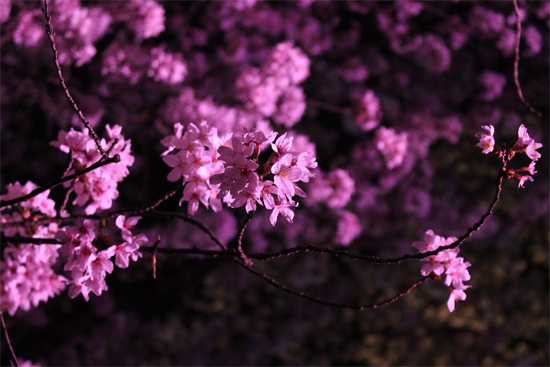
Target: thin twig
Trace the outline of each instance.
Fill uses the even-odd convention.
[[[169,254],[192,255],[201,255],[213,257],[223,256],[227,256],[236,258],[240,256],[236,251],[227,249],[225,250],[209,250],[201,249],[195,246],[191,248],[158,248],[153,246],[147,247],[142,247],[138,250],[147,253]]]
[[[13,358],[13,363],[15,367],[19,367],[19,363],[16,355],[13,349],[9,336],[5,323],[2,310],[1,312],[0,310],[0,318],[2,327],[4,330],[4,332],[6,339],[7,344],[11,354],[12,360]]]
[[[153,279],[156,279],[157,262],[157,258],[158,246],[160,243],[161,238],[160,235],[157,235],[157,237],[156,241],[153,245],[152,247],[153,249],[152,259]]]
[[[64,199],[60,208],[59,207],[59,211],[60,213],[66,210],[66,208],[70,195],[73,191],[73,188],[70,188],[66,193]]]
[[[427,252],[418,253],[413,255],[409,254],[395,258],[381,258],[376,256],[355,254],[345,250],[339,250],[311,245],[303,245],[285,249],[274,253],[255,253],[247,254],[249,258],[265,261],[276,259],[281,257],[288,256],[303,252],[313,252],[323,254],[328,254],[336,256],[342,256],[350,258],[354,260],[362,260],[377,264],[396,264],[408,260],[419,260],[436,255],[440,252],[460,246],[463,242],[482,227],[486,221],[492,214],[494,209],[500,198],[504,176],[504,169],[499,176],[497,186],[497,190],[493,199],[486,213],[473,225],[467,230],[465,234],[460,237],[454,242],[446,246],[442,246],[435,250]]]
[[[73,167],[75,160],[73,156],[73,151],[71,148],[69,151],[69,159],[70,157],[69,163],[66,169],[61,177],[66,177],[69,173],[70,171]]]
[[[226,250],[227,248],[214,234],[212,231],[201,222],[185,214],[181,213],[176,213],[154,210],[149,211],[145,214],[179,218],[185,221],[194,225],[204,232],[204,233],[208,235],[211,240],[223,250]]]
[[[131,209],[125,209],[113,211],[109,212],[109,218],[122,214],[127,216],[132,215],[136,215],[145,213],[154,209],[158,206],[176,193],[181,189],[182,185],[178,185],[167,192],[159,199],[154,202],[154,203]]]
[[[515,47],[514,70],[514,82],[516,86],[516,89],[518,96],[523,103],[531,112],[535,114],[540,118],[542,118],[542,114],[533,107],[526,100],[524,97],[521,86],[519,80],[519,71],[520,49],[520,44],[522,29],[520,15],[517,0],[513,0],[514,9],[516,17],[516,34]]]
[[[85,117],[70,93],[63,77],[60,65],[58,59],[58,53],[55,41],[55,34],[51,20],[51,14],[49,13],[47,0],[44,0],[44,6],[42,10],[46,20],[45,26],[47,35],[49,37],[51,49],[53,50],[54,62],[56,67],[59,80],[66,97],[82,122],[92,136],[99,151],[106,160],[108,156],[101,146],[99,138],[88,121]]]
[[[303,292],[295,290],[279,282],[265,274],[249,266],[247,266],[238,261],[236,261],[239,265],[253,274],[265,280],[272,286],[285,292],[301,298],[303,298],[318,304],[331,307],[352,309],[362,311],[366,309],[374,309],[391,304],[411,292],[415,288],[429,279],[429,276],[425,276],[411,285],[410,287],[394,296],[379,302],[370,304],[362,304],[358,305],[333,302],[324,300],[318,297],[309,295]]]
[[[335,106],[321,101],[310,98],[308,98],[307,101],[307,105],[308,105],[322,109],[332,112],[340,114],[348,115],[352,115],[354,114],[353,109],[346,107]]]
[[[3,242],[19,243],[30,244],[40,245],[45,244],[53,244],[55,245],[62,244],[64,243],[54,238],[44,238],[22,237],[16,237],[4,236],[0,236],[0,241]]]
[[[247,256],[244,252],[242,248],[242,241],[244,234],[244,233],[249,222],[250,222],[254,215],[255,211],[252,211],[247,214],[247,216],[245,220],[242,224],[239,230],[236,245],[236,249],[239,253],[240,257],[246,266],[252,266],[253,264],[252,262]]]

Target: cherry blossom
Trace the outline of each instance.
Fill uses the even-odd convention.
[[[376,132],[376,147],[381,152],[385,159],[387,168],[392,169],[401,165],[403,162],[408,145],[408,134],[404,132],[397,134],[393,128],[380,127]]]
[[[484,154],[487,154],[493,151],[494,149],[495,142],[494,137],[494,127],[491,125],[485,125],[481,127],[487,133],[478,133],[474,136],[479,139],[479,143],[476,146],[480,147],[483,151]]]
[[[426,263],[421,270],[422,276],[429,276],[432,274],[440,278],[444,273],[446,276],[444,284],[448,286],[451,291],[451,296],[447,304],[450,312],[453,312],[455,307],[455,301],[460,300],[464,300],[466,297],[464,290],[470,287],[462,282],[470,280],[470,275],[467,269],[472,264],[465,262],[463,258],[457,256],[460,251],[458,247],[449,249],[443,250],[436,254],[423,259]],[[455,242],[458,238],[454,237],[445,238],[435,234],[432,230],[426,230],[423,241],[416,241],[411,245],[418,249],[420,253],[434,251],[440,247],[449,245]]]
[[[452,290],[449,298],[447,304],[449,311],[452,312],[455,310],[455,302],[457,301],[461,301],[465,300],[467,296],[466,295],[464,291],[466,289],[471,287],[469,286],[463,286],[462,288],[456,289],[458,288],[452,289]]]
[[[134,158],[131,154],[131,140],[125,140],[121,133],[122,127],[118,125],[113,126],[107,125],[106,130],[110,140],[101,139],[100,143],[103,149],[107,150],[114,144],[110,154],[118,154],[121,162],[105,165],[87,173],[70,182],[64,183],[65,187],[72,187],[77,196],[72,203],[81,206],[87,205],[85,209],[86,214],[92,214],[101,209],[109,209],[112,205],[113,200],[117,198],[119,194],[117,189],[118,183],[124,179],[129,173],[128,167],[134,164]],[[50,143],[65,153],[71,152],[72,156],[77,162],[68,173],[75,173],[75,168],[84,169],[100,160],[101,156],[94,141],[85,128],[80,132],[71,128],[70,132],[60,131],[57,140]]]

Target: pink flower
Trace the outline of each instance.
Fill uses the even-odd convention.
[[[364,95],[358,108],[355,118],[355,122],[365,131],[370,131],[378,126],[382,117],[382,113],[379,99],[377,97],[372,90],[367,90]]]
[[[135,226],[137,223],[142,217],[140,216],[134,216],[126,218],[124,215],[119,215],[116,220],[116,226],[120,229],[129,229]]]
[[[231,204],[231,206],[236,208],[245,205],[246,212],[248,213],[257,209],[256,203],[262,204],[261,200],[261,196],[264,188],[264,186],[273,184],[270,182],[259,181],[256,183],[248,185],[245,189],[239,192]]]
[[[85,285],[83,280],[79,280],[74,282],[69,286],[68,294],[71,299],[77,298],[78,294],[82,294],[82,295],[86,301],[89,301],[89,295],[90,289]]]
[[[294,182],[301,180],[302,175],[302,171],[298,168],[292,165],[292,155],[287,154],[272,166],[271,171],[274,175],[274,180],[275,184],[289,199],[295,195],[295,186]]]
[[[518,139],[515,145],[519,148],[523,148],[533,143],[534,139],[530,138],[529,133],[528,135],[527,129],[522,123],[518,129]]]
[[[524,152],[528,157],[534,161],[536,161],[542,156],[536,150],[542,147],[542,143],[535,142],[535,140],[531,138],[527,132],[527,128],[522,124],[518,130],[518,139],[514,146],[513,145],[512,151],[520,152]]]
[[[280,135],[275,142],[271,144],[272,149],[280,155],[278,156],[283,156],[284,154],[289,153],[292,146],[293,141],[293,137],[287,137],[287,133],[283,133],[285,134]]]
[[[170,53],[165,51],[164,46],[151,48],[151,60],[150,67],[146,75],[156,80],[155,81],[173,85],[177,84],[182,82],[187,74],[187,67],[180,53]]]
[[[336,236],[335,241],[337,244],[344,245],[348,245],[362,232],[362,228],[358,218],[356,215],[348,211],[343,210],[338,213],[339,220],[338,223]]]
[[[490,71],[483,71],[478,78],[479,83],[482,88],[480,99],[487,101],[492,101],[499,97],[502,93],[504,87],[506,83],[506,77],[502,74]]]
[[[537,142],[533,142],[533,143],[529,145],[525,148],[525,152],[528,157],[534,161],[537,161],[541,156],[541,154],[536,151],[538,149],[542,147],[542,144]]]
[[[169,166],[173,168],[168,175],[167,179],[172,182],[177,181],[185,175],[186,171],[186,167],[188,159],[187,159],[190,153],[187,151],[180,151],[176,154],[166,155],[163,158],[164,162]]]
[[[468,262],[464,262],[462,257],[456,257],[447,268],[446,272],[447,276],[445,280],[445,284],[449,286],[452,284],[454,288],[458,288],[462,286],[464,281],[470,280],[470,275],[467,269],[471,264]]]
[[[523,175],[518,177],[517,177],[519,181],[518,186],[518,188],[524,188],[524,185],[526,181],[530,181],[533,182],[534,180],[531,176],[527,175]]]
[[[277,219],[279,213],[283,215],[288,222],[292,222],[294,217],[294,213],[289,207],[293,206],[297,206],[294,202],[290,203],[291,202],[286,202],[288,203],[283,203],[272,208],[273,210],[270,216],[270,221],[273,226],[275,226]]]
[[[122,236],[125,242],[119,245],[111,246],[107,251],[115,254],[115,263],[118,267],[123,268],[127,268],[129,265],[129,261],[130,257],[135,262],[140,256],[141,258],[141,253],[137,251],[141,245],[146,243],[149,241],[145,235],[141,234],[134,236],[132,234],[129,230],[123,228],[122,232]]]
[[[471,286],[463,286],[463,288],[459,289],[453,289],[448,300],[447,305],[450,312],[453,312],[455,308],[455,301],[461,301],[465,300],[467,296],[466,295],[464,291],[466,289],[470,287]]]
[[[449,69],[451,62],[451,53],[449,49],[441,38],[433,34],[428,34],[422,38],[421,43],[417,50],[417,57],[419,62],[428,70],[435,73],[441,73]]]
[[[485,133],[478,133],[474,136],[479,139],[479,143],[476,146],[480,147],[483,151],[481,151],[485,154],[487,154],[493,151],[495,142],[494,137],[494,127],[491,125],[485,125],[481,128],[487,132]]]
[[[292,86],[285,90],[282,94],[277,105],[277,108],[273,116],[275,123],[283,125],[287,128],[290,128],[300,121],[306,109],[305,96],[302,87]]]
[[[94,260],[90,262],[90,266],[89,267],[91,278],[96,279],[102,279],[106,277],[106,273],[111,273],[114,267],[112,262],[108,259],[112,256],[108,251],[102,251],[96,256]]]
[[[380,127],[376,132],[376,147],[381,152],[385,159],[387,168],[392,169],[401,165],[402,164],[408,149],[408,134],[405,132],[397,134],[393,128]]]

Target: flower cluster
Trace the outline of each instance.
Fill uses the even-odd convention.
[[[158,82],[163,82],[167,84],[177,84],[182,82],[187,74],[187,66],[179,53],[174,54],[167,52],[163,46],[151,48],[151,59],[150,68],[146,74]]]
[[[315,203],[324,202],[329,208],[342,208],[346,206],[355,192],[355,182],[348,172],[343,169],[336,169],[327,173],[319,172],[316,173],[316,177],[312,181],[311,188],[308,192],[308,203]]]
[[[392,128],[380,127],[376,132],[376,147],[381,152],[385,159],[387,168],[392,169],[401,165],[407,152],[408,142],[408,134],[405,132],[399,134]]]
[[[441,251],[422,260],[428,262],[422,267],[421,273],[424,277],[432,274],[436,277],[441,277],[444,273],[446,276],[444,282],[449,288],[451,294],[447,303],[450,312],[453,312],[455,308],[455,302],[467,299],[464,291],[471,286],[462,283],[470,279],[470,275],[467,269],[471,264],[467,262],[461,257],[457,257],[457,253],[461,250],[458,247]],[[425,233],[424,241],[415,241],[412,246],[419,250],[420,253],[434,251],[440,247],[449,245],[458,240],[454,237],[444,238],[434,234],[433,230],[428,230]]]
[[[367,90],[364,95],[358,108],[356,112],[355,119],[356,123],[365,131],[370,131],[378,126],[382,117],[382,112],[379,100],[375,94],[372,90]]]
[[[52,267],[57,262],[59,245],[44,245],[24,244],[14,245],[10,244],[3,250],[3,259],[0,263],[0,311],[6,311],[13,316],[18,309],[28,311],[31,307],[36,307],[41,301],[45,302],[50,298],[60,293],[65,287],[66,278],[60,275],[55,274]],[[56,223],[51,223],[48,227],[40,226],[33,237],[42,238],[51,238],[57,229]]]
[[[219,160],[224,161],[224,172],[213,177],[213,181],[220,184],[220,192],[218,196],[231,207],[235,208],[245,205],[247,213],[256,210],[256,204],[260,204],[271,210],[270,222],[273,226],[276,224],[278,215],[281,214],[291,223],[295,213],[290,209],[299,205],[293,200],[294,195],[305,196],[304,192],[297,186],[297,182],[307,182],[315,175],[310,171],[317,166],[316,158],[312,153],[292,150],[293,137],[288,137],[286,133],[281,135],[275,141],[276,133],[272,132],[267,135],[257,129],[249,131],[244,131],[242,135],[237,135],[232,138],[232,147],[219,147]],[[264,163],[260,162],[260,151],[265,147],[271,146],[272,152]]]
[[[54,9],[54,15],[57,21],[55,29],[58,36],[59,63],[64,64],[74,64],[79,67],[89,62],[95,55],[97,51],[93,43],[98,40],[107,32],[113,18],[99,7],[82,7],[79,1],[72,0],[56,1]],[[20,47],[36,47],[44,36],[43,17],[39,9],[30,12],[24,13],[21,17],[13,36],[14,43]]]
[[[344,210],[340,210],[337,214],[338,218],[337,230],[335,238],[335,243],[345,246],[349,245],[356,237],[360,235],[362,231],[362,227],[360,222],[358,218],[354,213]]]
[[[18,222],[32,217],[35,215],[44,215],[48,217],[56,217],[55,202],[48,197],[50,190],[47,190],[35,196],[14,206],[10,206],[3,208],[0,212],[1,223],[5,225],[11,222]],[[0,200],[9,200],[18,198],[28,194],[38,186],[29,180],[24,186],[17,182],[7,185],[8,192],[4,195],[0,195]],[[32,235],[35,233],[27,233],[27,229],[22,226],[8,226],[3,229],[8,237],[18,233],[23,236],[28,234]],[[7,214],[4,209],[10,209]]]
[[[49,246],[24,243],[19,245],[8,244],[3,250],[2,260],[0,264],[0,311],[7,311],[12,316],[18,309],[29,310],[31,306],[36,307],[40,301],[46,301],[60,292],[65,286],[65,278],[54,273],[52,267],[56,262],[58,256],[57,249],[61,246],[53,245]],[[3,235],[10,236],[18,235],[36,238],[52,238],[59,227],[53,222],[48,225],[37,225],[34,221],[45,216],[52,218],[56,216],[55,203],[52,199],[48,198],[49,189],[29,199],[3,209],[0,213],[0,219]],[[0,196],[1,201],[15,199],[28,194],[38,187],[29,180],[24,186],[17,182],[7,185],[7,193]],[[25,225],[20,222],[29,220]]]
[[[118,197],[119,193],[117,189],[118,182],[128,175],[128,167],[134,163],[134,158],[131,154],[131,140],[125,140],[121,134],[122,126],[116,125],[111,128],[108,124],[106,128],[109,138],[108,143],[104,138],[100,142],[102,148],[120,156],[120,162],[103,166],[89,172],[66,184],[65,187],[70,187],[77,195],[73,203],[80,206],[86,205],[85,214],[93,214],[99,209],[109,209],[112,205],[112,201]],[[80,132],[71,128],[70,132],[60,131],[57,140],[50,143],[65,153],[70,153],[74,162],[70,173],[78,172],[99,161],[102,157],[93,139],[89,136],[87,128]]]
[[[294,214],[290,208],[299,205],[291,198],[295,195],[305,196],[304,192],[295,184],[300,181],[307,182],[314,175],[310,170],[317,166],[315,156],[310,151],[300,152],[291,150],[293,138],[283,134],[275,141],[276,133],[272,132],[266,135],[260,130],[245,130],[240,136],[229,133],[218,135],[217,129],[209,126],[206,121],[202,121],[199,127],[191,122],[183,134],[183,125],[176,123],[174,127],[175,133],[163,139],[161,143],[168,148],[163,154],[165,163],[173,168],[166,178],[170,181],[176,181],[183,178],[184,191],[180,204],[184,201],[188,201],[188,211],[191,215],[195,214],[200,202],[207,208],[211,207],[216,212],[220,210],[222,201],[232,208],[245,206],[247,212],[255,211],[258,203],[272,210],[271,223],[275,225],[279,212],[291,222]],[[259,164],[260,152],[271,145],[273,151],[265,163]]]
[[[210,180],[212,176],[223,172],[223,164],[218,161],[219,154],[217,150],[231,138],[231,133],[219,135],[216,128],[210,127],[206,121],[202,121],[199,127],[192,123],[188,125],[184,135],[183,131],[184,127],[179,123],[174,124],[174,134],[163,139],[161,143],[168,148],[162,155],[165,163],[172,168],[167,178],[173,182],[183,178],[184,191],[180,204],[184,201],[188,201],[188,212],[192,215],[197,212],[200,201],[207,208],[211,207],[217,213],[221,208],[221,200],[217,198],[219,190],[219,184],[213,184]],[[168,153],[175,151],[172,155]]]
[[[121,268],[127,268],[130,260],[135,261],[142,256],[138,250],[140,246],[147,243],[148,239],[143,234],[133,235],[130,230],[138,221],[141,217],[129,217],[119,216],[116,220],[116,225],[121,231],[122,240],[115,240],[111,236],[102,234],[102,229],[97,230],[95,221],[85,219],[79,227],[69,226],[65,227],[56,232],[55,238],[64,244],[59,248],[59,252],[68,257],[63,270],[70,272],[70,278],[66,280],[69,285],[69,296],[74,299],[79,293],[88,301],[90,291],[99,296],[103,291],[108,289],[105,279],[107,273],[111,273],[114,268],[111,258],[115,256],[115,264]]]
[[[289,128],[300,120],[305,110],[305,96],[303,90],[297,85],[304,81],[309,75],[310,60],[300,49],[294,47],[291,41],[276,45],[261,68],[247,68],[239,77],[236,82],[236,92],[239,99],[244,102],[248,110],[256,112],[265,117],[273,116],[274,121]]]
[[[513,147],[508,150],[498,147],[495,149],[494,128],[492,125],[485,125],[481,127],[486,132],[476,134],[476,136],[479,140],[477,146],[483,149],[483,154],[488,154],[494,150],[496,154],[503,158],[505,155],[508,160],[512,159],[517,153],[524,153],[531,161],[529,165],[514,169],[508,168],[505,173],[507,178],[515,178],[519,182],[518,187],[524,187],[525,181],[533,181],[532,175],[536,174],[535,167],[536,161],[542,156],[537,150],[542,147],[541,143],[537,142],[532,138],[529,135],[526,127],[522,124],[518,130],[518,138]]]

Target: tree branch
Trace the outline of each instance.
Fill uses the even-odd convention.
[[[177,186],[170,190],[166,193],[162,197],[151,204],[146,205],[132,209],[123,209],[109,212],[108,217],[110,218],[114,216],[122,214],[127,215],[137,215],[145,213],[154,209],[158,206],[176,193],[183,187],[181,185],[177,185]]]
[[[427,252],[418,253],[413,255],[409,254],[400,257],[392,258],[381,258],[376,256],[355,254],[345,250],[339,250],[328,248],[319,247],[314,245],[303,245],[285,249],[274,253],[255,253],[247,254],[249,258],[265,261],[276,259],[281,257],[288,256],[303,252],[313,252],[323,254],[328,254],[336,256],[344,256],[356,260],[362,260],[377,264],[394,264],[409,260],[419,260],[436,255],[440,252],[460,246],[463,242],[482,227],[486,221],[493,213],[494,208],[500,199],[505,170],[504,167],[499,176],[497,183],[497,190],[493,199],[489,206],[487,212],[460,237],[454,242],[446,246],[442,246],[435,250]]]
[[[169,217],[173,217],[181,219],[196,226],[206,234],[208,235],[211,240],[223,250],[226,250],[227,248],[214,234],[212,231],[201,222],[185,214],[181,213],[175,213],[163,211],[153,210],[145,213],[152,215],[164,216]]]
[[[13,349],[9,336],[5,323],[5,322],[2,311],[0,311],[0,318],[2,327],[4,330],[4,332],[6,339],[7,344],[10,351],[12,360],[13,360],[13,364],[15,367],[19,367],[19,363],[16,355]]]
[[[242,248],[242,241],[244,234],[244,233],[249,222],[250,222],[254,215],[255,211],[250,211],[252,212],[247,213],[247,216],[245,220],[242,224],[238,232],[237,240],[236,245],[236,249],[245,265],[249,266],[253,265],[252,261],[247,256],[244,252]]]
[[[520,43],[522,30],[520,15],[517,0],[513,0],[514,9],[516,17],[516,34],[515,47],[514,70],[514,81],[516,89],[518,96],[523,103],[531,112],[535,114],[540,118],[542,118],[542,114],[533,107],[530,104],[524,97],[521,86],[519,80]]]
[[[60,178],[50,183],[43,186],[39,187],[32,191],[28,194],[15,199],[7,200],[0,200],[0,207],[1,208],[19,203],[38,195],[43,192],[59,185],[63,183],[77,178],[91,171],[108,164],[112,163],[116,163],[120,162],[120,157],[117,153],[112,157],[102,158],[97,162],[79,172],[73,174],[65,177]]]
[[[58,53],[55,41],[55,34],[51,20],[51,14],[49,13],[47,0],[44,0],[44,6],[42,11],[46,19],[45,25],[47,34],[50,41],[50,46],[53,51],[54,61],[60,83],[67,99],[77,114],[79,118],[92,136],[99,151],[103,157],[108,160],[108,156],[101,146],[99,138],[88,121],[83,114],[74,100],[70,93],[63,77],[60,65],[58,59]]]
[[[269,284],[278,289],[298,297],[303,298],[318,304],[331,307],[352,309],[362,311],[366,309],[374,309],[391,304],[411,292],[415,288],[429,279],[429,276],[425,276],[411,285],[410,287],[394,296],[376,303],[355,305],[354,304],[338,303],[324,300],[318,297],[309,295],[303,292],[295,290],[279,282],[265,274],[249,266],[247,266],[238,261],[235,262],[251,273],[267,281]]]
[[[64,243],[56,239],[52,238],[42,238],[22,237],[2,236],[4,235],[0,236],[0,242],[22,243],[27,244],[43,245],[44,244],[62,244]]]

